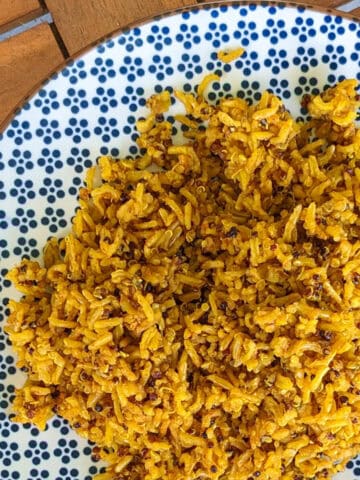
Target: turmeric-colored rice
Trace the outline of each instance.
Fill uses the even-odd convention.
[[[360,132],[354,124],[358,103],[355,80],[347,80],[306,101],[311,120],[305,124],[294,120],[277,97],[266,91],[254,107],[239,98],[222,99],[218,105],[212,105],[201,95],[175,92],[186,108],[186,116],[179,117],[188,127],[185,144],[173,145],[171,124],[162,117],[171,103],[167,91],[149,99],[150,117],[138,122],[139,144],[147,153],[134,160],[114,160],[103,156],[87,175],[87,187],[82,189],[71,233],[61,240],[51,239],[44,249],[44,266],[26,259],[8,275],[24,296],[20,302],[11,301],[7,331],[18,357],[18,367],[26,370],[29,378],[14,400],[15,421],[31,422],[43,429],[54,412],[67,419],[78,433],[96,443],[94,455],[109,462],[108,470],[96,480],[181,480],[185,479],[278,480],[325,479],[343,468],[347,460],[360,450]]]

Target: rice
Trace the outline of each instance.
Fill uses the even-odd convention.
[[[227,51],[219,51],[216,57],[224,63],[229,63],[235,60],[241,56],[245,53],[245,51],[242,47],[238,47],[238,48]]]
[[[171,103],[168,91],[149,99],[150,117],[138,122],[139,146],[147,150],[136,160],[103,158],[87,173],[87,187],[81,190],[71,233],[63,239],[51,239],[44,249],[44,265],[25,259],[8,276],[24,296],[20,301],[10,301],[11,312],[6,329],[18,357],[18,367],[28,371],[26,384],[17,391],[13,407],[16,422],[30,422],[42,429],[55,413],[68,420],[77,433],[96,443],[93,455],[108,462],[107,472],[95,476],[96,480],[179,479],[278,480],[325,479],[342,468],[360,449],[360,216],[360,132],[354,124],[358,103],[355,80],[345,80],[318,96],[304,99],[312,119],[305,123],[294,121],[279,98],[266,91],[255,106],[237,98],[223,98],[218,105],[209,104],[202,95],[213,75],[205,79],[197,95],[177,91],[175,96],[184,103],[186,114],[179,118],[188,128],[184,145],[173,145],[171,124],[162,117]]]

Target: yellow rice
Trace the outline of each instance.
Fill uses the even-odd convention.
[[[227,51],[219,51],[216,57],[224,63],[229,63],[235,60],[241,56],[245,53],[245,51],[242,47],[238,47],[238,48]]]
[[[108,462],[109,468],[97,480],[183,479],[276,480],[326,479],[343,468],[347,460],[360,450],[360,167],[360,132],[354,124],[357,109],[356,82],[348,79],[305,102],[312,119],[305,124],[294,120],[277,97],[266,91],[254,107],[237,98],[222,99],[217,106],[209,104],[202,95],[209,77],[196,95],[176,91],[176,95],[185,105],[186,142],[174,146],[171,134],[172,126],[163,117],[171,102],[167,91],[149,100],[150,116],[137,124],[141,133],[138,143],[147,153],[134,160],[114,160],[103,156],[87,174],[87,187],[82,189],[71,233],[61,240],[51,239],[44,249],[44,266],[26,259],[8,275],[24,296],[21,301],[11,301],[7,332],[18,356],[18,367],[26,371],[29,378],[14,399],[15,422],[31,422],[43,429],[54,412],[67,419],[78,433],[96,443],[93,455]]]

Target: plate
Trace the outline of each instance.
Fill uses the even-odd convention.
[[[7,297],[15,295],[4,276],[10,267],[25,257],[39,258],[46,238],[53,235],[63,236],[69,229],[79,187],[83,182],[85,170],[102,154],[125,157],[137,155],[135,120],[146,113],[145,101],[151,94],[167,89],[171,92],[174,87],[190,92],[206,73],[213,72],[222,77],[209,88],[208,97],[214,102],[225,95],[237,95],[255,101],[263,90],[270,89],[285,100],[287,107],[296,115],[304,114],[299,107],[301,97],[307,93],[315,93],[345,77],[359,78],[360,24],[348,18],[287,5],[235,4],[226,6],[208,6],[155,19],[117,35],[94,48],[52,77],[22,108],[0,138],[0,318],[2,327],[7,313]],[[23,374],[17,371],[9,342],[2,330],[0,343],[0,478],[14,480],[88,480],[103,467],[91,459],[91,445],[73,433],[66,422],[55,417],[44,432],[39,432],[35,427],[11,423],[10,406],[16,386],[20,386],[24,380]],[[230,64],[223,64],[217,60],[217,51],[239,47],[245,47],[245,55]],[[360,460],[354,459],[337,478],[343,480],[360,478]],[[172,114],[180,107],[174,105]],[[178,124],[173,126],[182,134]]]

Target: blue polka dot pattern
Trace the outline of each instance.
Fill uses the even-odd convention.
[[[92,104],[99,107],[100,111],[103,113],[108,113],[109,109],[117,107],[118,103],[115,90],[113,88],[105,89],[102,87],[98,87],[96,90],[96,95],[92,99]]]
[[[40,155],[37,160],[37,165],[44,168],[46,174],[52,174],[55,169],[61,169],[63,166],[63,161],[61,158],[61,152],[59,149],[55,149],[43,148],[40,153]]]
[[[37,94],[27,102],[0,137],[0,439],[0,478],[12,480],[89,480],[104,467],[92,459],[92,446],[76,435],[65,420],[55,417],[50,421],[45,431],[41,432],[29,424],[21,425],[11,422],[11,403],[16,387],[24,381],[23,373],[17,370],[9,342],[2,329],[8,310],[8,297],[17,297],[5,275],[11,266],[22,258],[39,258],[46,239],[54,235],[61,237],[69,230],[79,189],[84,183],[84,171],[94,164],[99,155],[122,157],[138,155],[135,125],[137,119],[146,113],[146,99],[154,93],[176,88],[191,92],[207,72],[217,73],[220,79],[207,88],[207,97],[214,102],[233,94],[252,102],[258,100],[262,91],[268,89],[284,99],[288,108],[297,116],[304,115],[299,101],[303,95],[317,93],[325,87],[347,77],[360,77],[360,27],[358,23],[338,16],[284,5],[255,5],[208,6],[158,19],[142,26],[130,29],[96,47],[47,80]],[[239,47],[245,47],[245,54],[230,64],[224,64],[217,59],[217,51]],[[336,477],[341,480],[360,479],[360,457],[348,463],[346,472]],[[174,132],[184,130],[173,118],[183,109],[176,101],[171,109],[169,121],[173,123]]]
[[[89,124],[88,120],[85,118],[80,119],[75,117],[71,117],[67,126],[64,131],[65,135],[71,137],[72,142],[79,144],[82,140],[90,137],[90,132],[88,128]]]
[[[30,123],[28,120],[20,121],[18,119],[14,119],[11,123],[9,128],[6,130],[6,134],[9,139],[13,139],[15,145],[21,145],[25,142],[32,139],[32,134],[30,130]]]
[[[70,156],[66,160],[67,165],[73,166],[76,173],[82,173],[84,169],[92,167],[92,162],[90,158],[90,151],[87,149],[81,149],[73,147],[70,152]]]
[[[85,79],[87,77],[88,73],[87,69],[85,68],[85,64],[84,60],[80,59],[81,60],[73,61],[69,62],[66,68],[63,69],[61,73],[62,76],[68,78],[70,85],[74,85],[78,83],[78,81]]]
[[[61,138],[61,133],[59,127],[59,121],[54,119],[50,120],[44,117],[40,120],[38,128],[35,129],[35,135],[41,138],[46,145],[51,144],[52,142]]]
[[[115,138],[119,137],[120,133],[118,127],[117,128],[118,123],[117,119],[102,116],[98,118],[97,126],[93,129],[95,134],[100,136],[102,143],[108,143]]]
[[[58,99],[58,93],[54,90],[49,90],[41,89],[38,93],[37,98],[33,101],[34,107],[41,109],[41,113],[45,115],[50,114],[54,110],[58,109],[60,106]]]
[[[44,212],[44,216],[42,216],[40,221],[42,226],[48,227],[49,233],[53,234],[57,233],[59,229],[63,229],[67,226],[68,222],[64,217],[65,213],[63,209],[59,208],[55,210],[54,208],[50,207],[46,207]],[[63,190],[59,190],[59,191],[65,195],[65,193]],[[56,198],[54,198],[55,203]]]
[[[110,58],[95,57],[94,65],[90,69],[90,74],[96,77],[99,83],[105,83],[116,76],[116,72],[114,68],[114,60]]]
[[[63,105],[69,108],[72,114],[76,114],[82,111],[88,107],[88,101],[86,98],[86,91],[83,89],[76,90],[76,89],[72,87],[67,90],[67,96],[63,100]]]
[[[24,171],[33,169],[34,165],[32,158],[32,154],[29,150],[25,150],[17,148],[14,148],[11,153],[9,151],[9,155],[7,165],[15,170],[17,175],[21,175],[26,172]]]

